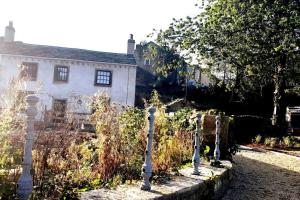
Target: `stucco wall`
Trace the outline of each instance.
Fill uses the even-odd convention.
[[[89,110],[79,105],[75,105],[80,95],[87,96],[91,96],[97,93],[105,93],[111,97],[111,102],[123,105],[133,106],[135,97],[136,66],[131,65],[107,63],[87,62],[83,61],[69,60],[54,59],[7,55],[0,55],[0,91],[3,91],[4,88],[8,87],[10,80],[17,76],[19,72],[17,66],[24,62],[34,62],[38,63],[37,81],[27,81],[23,86],[24,91],[38,91],[37,93],[41,100],[41,105],[48,110],[52,109],[53,99],[66,99],[68,103],[68,107],[76,107],[74,111],[79,112],[88,112]],[[111,87],[96,86],[94,85],[95,79],[95,73],[96,69],[108,70],[112,72],[112,83]],[[60,83],[54,82],[54,65],[62,65],[69,66],[69,77],[67,83]],[[84,101],[87,98],[83,98]]]

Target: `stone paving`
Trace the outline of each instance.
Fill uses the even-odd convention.
[[[267,151],[261,151],[244,148],[238,154],[234,156],[233,179],[229,188],[222,200],[263,200],[300,200],[300,158],[289,156],[284,154]]]

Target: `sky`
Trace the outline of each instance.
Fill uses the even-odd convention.
[[[142,41],[149,40],[146,36],[154,29],[166,29],[171,22],[173,18],[179,18],[196,15],[199,9],[195,7],[197,0],[0,0],[0,35],[4,35],[4,30],[9,21],[13,21],[16,32],[15,37],[15,41],[21,41],[25,43],[49,45],[67,47],[86,49],[109,52],[123,53],[127,53],[127,42],[129,34],[133,34],[137,44]]]

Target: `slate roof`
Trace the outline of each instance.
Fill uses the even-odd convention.
[[[127,64],[136,65],[135,59],[132,55],[117,53],[101,52],[89,50],[61,47],[41,45],[28,44],[20,42],[16,42],[8,43],[0,41],[0,54],[21,55],[28,56],[41,57],[52,58],[69,59],[87,61],[101,62],[110,63],[114,63]]]

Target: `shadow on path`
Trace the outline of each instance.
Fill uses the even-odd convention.
[[[235,162],[233,169],[233,179],[227,192],[221,200],[266,200],[270,199],[275,200],[300,200],[300,171],[298,167],[300,167],[300,160],[289,160],[289,157],[279,157],[275,155],[271,155],[264,152],[258,152],[247,150],[243,150],[233,158]],[[296,165],[296,169],[292,167]]]

